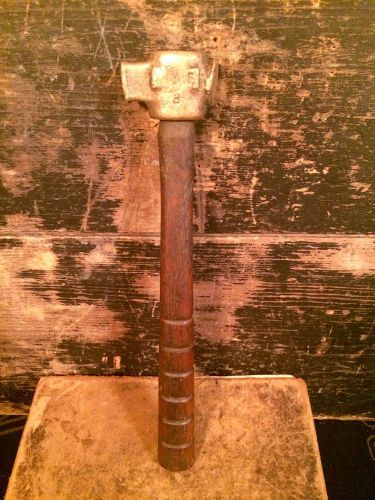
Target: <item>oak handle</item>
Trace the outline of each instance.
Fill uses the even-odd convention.
[[[158,136],[161,176],[161,220],[160,295],[161,321],[159,354],[160,360],[159,385],[159,428],[158,455],[159,463],[166,469],[175,471],[188,469],[194,463],[194,366],[193,343],[193,288],[192,265],[192,201],[194,146],[194,122],[185,122],[160,121]]]

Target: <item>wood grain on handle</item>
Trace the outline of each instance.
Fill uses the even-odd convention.
[[[160,121],[158,137],[161,173],[161,258],[160,297],[161,311],[159,394],[159,432],[158,455],[159,463],[167,469],[175,471],[188,469],[194,463],[194,366],[193,343],[193,288],[192,265],[192,200],[194,145],[194,122]]]

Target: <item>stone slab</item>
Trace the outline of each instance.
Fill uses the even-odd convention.
[[[6,500],[66,500],[158,499],[162,500],[229,499],[327,499],[314,425],[306,385],[302,380],[289,377],[204,377],[196,379],[196,435],[197,459],[192,469],[178,473],[166,471],[157,464],[157,378],[63,376],[42,378],[38,384],[7,491]]]

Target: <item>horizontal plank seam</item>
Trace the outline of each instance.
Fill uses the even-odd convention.
[[[375,239],[375,233],[317,233],[295,232],[257,233],[244,233],[194,233],[194,238],[196,241],[213,239],[224,240],[231,240],[234,238],[240,241],[257,240],[276,241],[301,240],[308,241],[320,241],[350,239]],[[32,232],[8,231],[0,232],[0,238],[12,238],[25,239],[32,238],[39,239],[48,238],[59,239],[72,238],[84,240],[96,239],[119,240],[130,241],[136,239],[141,239],[148,240],[155,239],[160,240],[160,233],[140,233],[142,232],[130,233],[85,232],[75,231],[57,231],[38,231]]]

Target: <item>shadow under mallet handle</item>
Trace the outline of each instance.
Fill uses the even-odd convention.
[[[158,136],[161,176],[161,272],[160,282],[161,312],[159,392],[159,425],[158,458],[160,464],[168,470],[176,471],[188,469],[194,463],[194,365],[193,342],[193,288],[192,265],[192,198],[195,130],[193,121],[160,121]]]

